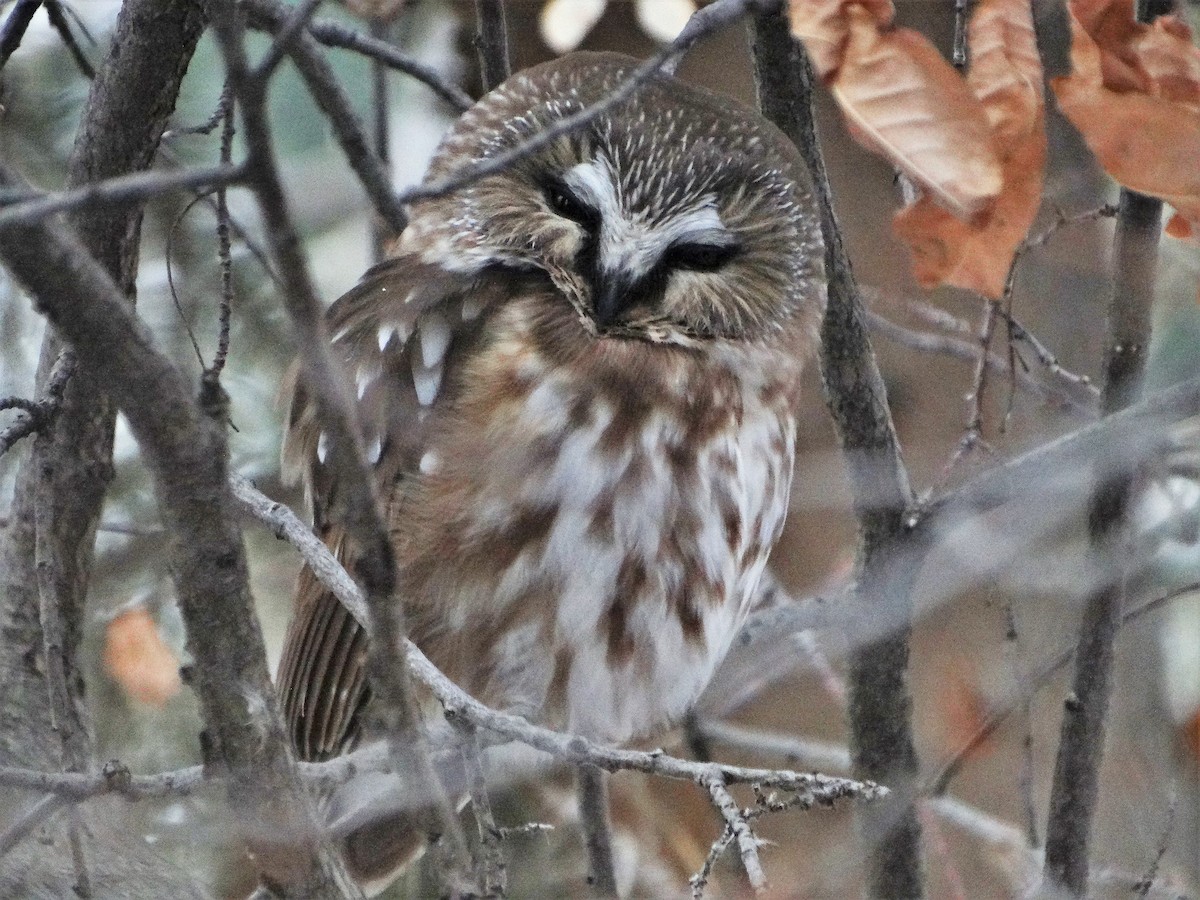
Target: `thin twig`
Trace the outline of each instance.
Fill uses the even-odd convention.
[[[1135,886],[1134,893],[1138,896],[1143,898],[1147,897],[1157,877],[1163,859],[1168,849],[1175,824],[1178,808],[1179,795],[1177,791],[1171,790],[1166,819],[1155,855],[1145,875]]]
[[[68,21],[63,11],[61,0],[44,0],[43,4],[51,25],[55,30],[66,47],[79,70],[89,81],[95,77],[95,69],[79,45]]]
[[[206,367],[203,355],[193,328],[184,310],[175,281],[173,261],[175,237],[186,216],[198,203],[202,202],[202,196],[197,196],[187,203],[177,216],[168,230],[164,254],[168,288],[173,305],[189,339],[200,367]]]
[[[955,0],[954,7],[954,35],[952,55],[953,66],[960,71],[964,71],[969,65],[969,47],[967,37],[970,8],[970,0]]]
[[[697,718],[694,725],[701,736],[711,742],[755,753],[777,756],[788,764],[825,771],[849,771],[851,764],[850,752],[845,746],[795,737],[791,735],[779,734],[728,722]]]
[[[216,229],[221,279],[221,297],[218,316],[218,344],[214,359],[209,371],[213,377],[219,378],[228,357],[230,339],[231,319],[234,296],[231,244],[231,221],[226,188],[218,187],[216,194]],[[220,149],[220,160],[222,164],[230,164],[232,160],[232,147],[235,130],[232,93],[226,85],[221,98],[228,101],[223,104]]]
[[[480,845],[480,856],[477,867],[479,887],[483,898],[503,898],[507,891],[507,864],[492,810],[482,760],[481,747],[476,729],[466,723],[459,723],[462,757],[467,776],[472,811],[475,817]]]
[[[393,190],[390,177],[384,165],[373,151],[366,129],[331,66],[312,37],[304,33],[298,33],[284,43],[287,55],[291,58],[318,107],[330,121],[334,136],[376,210],[391,229],[397,234],[404,229],[407,219],[403,207]],[[267,31],[280,36],[291,22],[291,8],[276,0],[257,0],[256,8]],[[257,89],[266,83],[256,71],[246,77]]]
[[[721,813],[725,821],[727,830],[731,832],[737,844],[741,861],[755,896],[762,896],[766,890],[768,884],[757,853],[759,842],[742,812],[728,790],[724,779],[718,775],[714,774],[702,778],[701,785],[706,788],[714,804]]]
[[[55,214],[102,204],[138,204],[174,189],[206,189],[240,183],[246,174],[243,165],[222,165],[203,169],[188,169],[172,172],[139,172],[106,179],[59,192],[45,193],[23,188],[0,191],[0,229],[30,225]]]
[[[371,59],[372,81],[373,149],[381,164],[390,175],[390,109],[387,66],[381,60]],[[378,263],[384,259],[391,235],[382,222],[372,221],[373,262]],[[372,38],[387,43],[393,28],[389,21],[372,20],[370,26]]]
[[[69,800],[59,795],[51,793],[42,796],[23,811],[0,833],[0,861],[30,833],[41,825],[56,812],[69,804]]]
[[[297,36],[304,30],[323,0],[301,0],[286,9],[282,18],[277,19],[277,27],[273,29],[273,42],[249,76],[254,80],[265,83],[282,58],[293,49]]]
[[[308,23],[307,31],[317,41],[326,46],[353,51],[412,77],[428,87],[460,113],[474,104],[472,98],[459,87],[443,79],[435,70],[399,51],[391,45],[336,22],[324,20],[314,20]],[[245,0],[243,5],[247,12],[250,26],[258,30],[266,29],[269,22],[273,22],[276,4],[262,0]]]
[[[595,896],[609,898],[618,897],[612,844],[608,794],[605,773],[594,767],[585,765],[576,768],[577,802],[588,862],[588,882]]]
[[[978,447],[991,452],[993,448],[983,439],[983,409],[989,368],[988,359],[991,352],[991,345],[1000,305],[995,301],[985,298],[976,352],[976,362],[971,389],[968,395],[968,413],[966,426],[949,461],[945,464],[937,481],[929,487],[925,496],[930,496],[940,490],[963,459]],[[1013,372],[1011,361],[1004,369],[1009,372]]]
[[[1071,384],[1085,387],[1092,396],[1099,397],[1100,392],[1089,376],[1074,373],[1062,366],[1056,356],[1031,332],[1008,311],[1000,310],[999,315],[1005,320],[1011,339],[1027,343],[1043,366],[1053,374]]]
[[[457,860],[465,865],[470,858],[460,824],[426,751],[423,726],[418,717],[403,648],[407,646],[403,607],[394,595],[397,575],[394,552],[365,459],[351,391],[333,357],[323,322],[323,311],[283,191],[266,116],[266,85],[251,74],[244,44],[244,27],[233,0],[222,0],[211,5],[213,27],[226,64],[227,76],[240,109],[247,150],[247,178],[256,198],[278,272],[284,282],[282,300],[295,329],[305,384],[316,398],[322,424],[331,444],[331,460],[345,505],[343,524],[361,552],[356,573],[362,582],[374,629],[368,655],[368,673],[373,691],[372,713],[381,733],[386,736],[399,770],[416,772],[415,782],[427,791]],[[292,46],[304,46],[307,40],[300,35]]]
[[[926,781],[919,793],[925,796],[938,796],[944,793],[969,757],[985,741],[1026,701],[1047,685],[1056,673],[1075,659],[1078,647],[1073,646],[1065,649],[1034,673],[1026,678],[1019,692],[1018,700],[993,711],[976,731],[939,769],[936,775]],[[1125,612],[1120,618],[1120,627],[1124,627],[1177,598],[1200,591],[1200,582],[1193,582],[1178,587],[1155,597]]]
[[[92,897],[92,891],[88,860],[89,852],[87,843],[84,839],[86,831],[80,812],[77,807],[72,807],[67,810],[68,822],[68,842],[72,858],[72,862],[76,878],[73,887],[73,892],[83,900],[87,900]]]
[[[76,368],[76,356],[69,348],[62,351],[52,367],[46,390],[46,395],[38,401],[31,401],[21,398],[6,398],[11,405],[4,408],[21,408],[23,412],[17,419],[0,432],[0,457],[17,442],[49,426],[58,414],[68,384]]]
[[[35,13],[41,5],[42,0],[17,0],[11,12],[0,30],[0,70],[4,67],[12,54],[18,48]]]

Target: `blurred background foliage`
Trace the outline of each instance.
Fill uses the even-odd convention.
[[[919,586],[912,670],[919,752],[931,769],[967,740],[989,712],[1012,702],[1029,674],[1073,641],[1084,570],[1083,507],[1054,501],[1008,507],[950,537],[929,560]],[[1200,599],[1192,596],[1142,621],[1119,638],[1118,681],[1097,831],[1096,872],[1143,873],[1162,838],[1170,795],[1179,798],[1161,883],[1193,897],[1200,884],[1197,766],[1200,750]],[[109,674],[104,652],[115,616],[135,605],[151,611],[163,641],[186,661],[153,493],[125,425],[118,425],[116,463],[90,596],[84,663],[100,759],[117,758],[139,773],[199,763],[197,706],[186,688],[158,705],[133,699]],[[746,658],[735,652],[700,707],[701,720],[727,720],[810,741],[808,759],[739,749],[697,734],[662,736],[663,745],[758,765],[844,768],[843,636],[780,634]],[[328,128],[294,71],[286,63],[271,84],[272,124],[289,194],[323,297],[332,302],[372,261],[372,215]],[[232,399],[232,467],[298,509],[302,500],[278,481],[279,390],[293,350],[274,284],[244,240],[234,240],[235,299],[230,360],[222,380]],[[201,369],[189,332],[207,362],[215,351],[219,274],[212,209],[177,194],[148,205],[138,283],[138,311],[181,367],[196,376]],[[1025,811],[1018,787],[1026,729],[1018,715],[973,754],[951,792],[1012,827],[1006,839],[984,840],[927,809],[928,878],[932,897],[1005,897],[1021,893]],[[1021,263],[1016,312],[1073,372],[1098,373],[1107,299],[1111,222],[1067,229]],[[797,595],[832,590],[844,581],[853,556],[854,526],[834,438],[813,372],[801,403],[800,457],[788,530],[772,562],[782,583]],[[0,152],[45,189],[60,187],[88,84],[40,12],[3,74]],[[613,780],[619,880],[642,896],[679,895],[720,825],[695,787],[625,775]],[[857,272],[877,310],[915,328],[903,300],[921,296],[888,223],[899,200],[889,168],[854,145],[823,97],[820,119],[834,193]],[[919,486],[937,484],[964,427],[972,363],[926,354],[876,338],[908,464]],[[558,776],[498,794],[500,824],[547,821],[559,827],[508,839],[513,896],[576,896],[585,890],[569,780]],[[858,892],[859,862],[849,810],[789,813],[763,822],[764,864],[781,897],[843,897]],[[192,870],[220,896],[245,896],[250,871],[229,838],[221,794],[203,791],[171,803],[110,804],[144,839]],[[1200,566],[1196,535],[1200,487],[1194,441],[1146,489],[1139,514],[1147,548],[1146,590],[1195,578]],[[1150,390],[1200,372],[1197,252],[1167,240],[1162,249]],[[473,4],[451,0],[409,0],[388,39],[478,95],[478,77],[471,42]],[[985,406],[992,454],[976,453],[948,477],[950,485],[1008,455],[1083,425],[1085,419],[1019,393],[1006,419],[1009,387],[993,378]],[[391,145],[396,186],[415,183],[453,113],[418,82],[394,73],[388,77]],[[222,89],[222,72],[211,37],[205,36],[190,67],[161,164],[210,164],[217,159],[218,137],[179,133],[210,118]],[[1045,217],[1092,208],[1116,196],[1068,125],[1053,113]],[[274,668],[298,563],[291,549],[259,527],[247,528],[255,595]],[[0,271],[0,395],[30,395],[42,322]],[[732,27],[697,49],[681,67],[681,76],[752,103],[753,87],[744,30]],[[1062,674],[1033,700],[1029,713],[1032,798],[1042,828],[1066,675]],[[613,0],[582,46],[644,56],[656,49],[628,1]],[[551,56],[537,31],[538,1],[509,0],[514,69]],[[84,53],[99,64],[119,6],[117,0],[76,0]],[[328,57],[365,120],[372,116],[372,67],[355,54],[329,50]],[[899,18],[948,47],[954,19],[951,2],[900,2]],[[944,290],[924,298],[974,326],[981,301],[962,291]],[[256,243],[259,231],[249,198],[236,190],[229,199],[234,217]],[[1062,53],[1064,33],[1043,3],[1043,36],[1050,59]],[[416,871],[395,889],[395,896],[424,896],[434,888],[427,872]],[[0,458],[0,497],[6,508],[20,450]],[[711,891],[736,894],[743,886],[733,864],[720,866]],[[332,2],[320,14],[366,28]],[[1013,607],[1020,639],[1005,641],[1007,607]]]

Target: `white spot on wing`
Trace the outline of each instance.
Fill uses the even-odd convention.
[[[415,389],[419,403],[423,406],[430,406],[436,398],[440,385],[443,371],[440,361],[434,367],[424,367],[417,356],[413,357],[412,373]]]
[[[382,450],[382,442],[380,438],[376,436],[367,447],[366,454],[368,461],[371,465],[377,464],[381,458]]]
[[[397,333],[395,326],[389,323],[386,323],[378,329],[378,343],[379,351],[383,352],[389,343],[393,335]]]
[[[317,457],[320,464],[325,464],[328,453],[328,439],[326,433],[322,432],[319,436],[317,446]]]
[[[440,364],[450,341],[450,329],[445,317],[437,313],[431,312],[421,317],[419,324],[421,339],[422,358],[425,368],[431,368]]]
[[[439,460],[436,454],[432,451],[427,451],[421,458],[419,464],[419,469],[422,474],[429,475],[437,471],[439,464]]]

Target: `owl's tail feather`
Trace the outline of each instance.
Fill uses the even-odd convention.
[[[327,814],[332,832],[336,835],[348,871],[369,898],[381,893],[421,857],[427,845],[427,836],[442,827],[435,809],[425,806],[428,796],[414,797],[413,786],[394,774],[364,773],[339,788],[331,799]],[[460,790],[452,790],[455,809],[461,809],[467,798]]]
[[[427,842],[426,832],[420,827],[411,814],[399,814],[363,826],[342,839],[340,847],[347,870],[368,897],[373,897],[381,893],[423,855]]]

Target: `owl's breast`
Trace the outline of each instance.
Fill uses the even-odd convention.
[[[500,342],[479,356],[452,423],[440,431],[403,517],[409,533],[400,548],[415,638],[438,664],[481,698],[596,739],[620,741],[645,733],[682,714],[699,695],[740,627],[786,513],[794,448],[794,423],[790,409],[795,367],[740,351],[700,355],[647,345],[590,343],[565,359],[538,352],[535,342]]]

